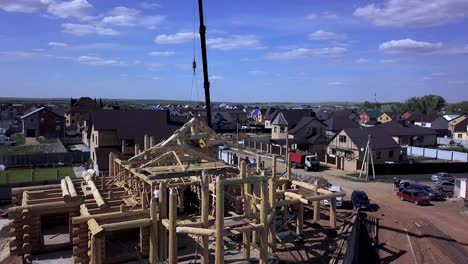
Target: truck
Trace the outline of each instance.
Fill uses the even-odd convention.
[[[7,137],[4,135],[0,135],[0,145],[16,145],[16,141],[10,138],[11,137]]]
[[[317,155],[315,154],[303,152],[289,152],[289,158],[291,162],[291,167],[294,168],[302,168],[306,171],[313,170],[318,170],[320,166],[320,162]]]

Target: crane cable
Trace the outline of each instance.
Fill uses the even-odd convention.
[[[197,102],[199,102],[198,83],[196,73],[196,0],[193,0],[193,9],[192,7],[193,13],[193,58],[192,67],[193,71],[192,82],[190,93],[190,106],[192,103],[192,95],[194,87],[195,85],[196,94],[196,98]]]

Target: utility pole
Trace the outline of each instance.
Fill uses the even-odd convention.
[[[204,83],[205,99],[206,107],[207,121],[207,125],[211,128],[212,128],[211,117],[211,111],[210,88],[210,84],[208,74],[207,52],[206,47],[206,28],[204,24],[203,5],[202,0],[198,0],[199,12],[200,26],[199,30],[201,45],[202,57],[203,69]]]

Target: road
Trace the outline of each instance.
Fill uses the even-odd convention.
[[[367,182],[349,180],[343,176],[344,172],[331,168],[316,172],[307,172],[297,169],[293,169],[293,173],[314,175],[323,177],[331,183],[342,187],[344,191],[348,194],[344,201],[349,200],[353,190],[364,190],[368,195],[372,203],[378,206],[377,212],[369,212],[379,218],[380,223],[379,236],[379,255],[382,263],[457,263],[453,252],[449,252],[440,244],[451,243],[448,247],[459,247],[468,253],[468,214],[461,214],[464,210],[463,201],[456,199],[449,199],[439,202],[432,202],[430,206],[418,206],[408,202],[400,201],[393,190],[393,183],[373,181]],[[429,234],[422,226],[426,219],[444,234]],[[418,181],[430,182],[430,175],[417,175]],[[256,153],[239,153],[241,157],[248,156],[251,160],[256,157]],[[278,171],[286,170],[284,163],[280,162],[278,166]],[[271,159],[264,157],[266,167],[271,165]],[[401,179],[414,177],[411,175],[398,175]],[[458,177],[468,177],[468,173],[454,175]],[[468,257],[466,259],[460,263],[468,263]]]

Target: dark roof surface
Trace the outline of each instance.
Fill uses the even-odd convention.
[[[337,116],[330,118],[323,122],[327,125],[327,130],[332,131],[339,131],[345,128],[356,128],[360,127],[359,123],[354,121],[350,119],[346,116]]]
[[[362,148],[366,148],[368,140],[370,134],[370,147],[375,150],[376,149],[388,149],[401,148],[399,144],[395,142],[391,135],[380,129],[364,128],[348,128],[343,130],[351,139],[354,144],[360,149]]]
[[[454,127],[454,132],[467,132],[468,120],[468,118],[465,119],[456,125]]]
[[[379,110],[373,109],[370,109],[362,111],[364,112],[371,118],[379,118],[377,117],[381,116],[382,112]]]
[[[329,116],[332,117],[348,117],[352,114],[354,113],[355,114],[358,116],[360,115],[353,109],[341,109],[339,110],[334,110],[329,113]]]
[[[429,123],[440,117],[441,116],[435,115],[430,115],[419,114],[415,115],[411,115],[410,118],[407,119],[407,121],[414,122],[424,122]]]
[[[133,139],[138,144],[142,145],[144,141],[144,135],[153,136],[155,137],[155,142],[158,143],[164,140],[174,133],[180,126],[169,121],[169,112],[166,110],[96,110],[92,112],[92,120],[95,130],[117,130],[118,139]]]
[[[289,134],[294,134],[301,130],[304,127],[310,123],[314,121],[316,121],[323,125],[324,126],[326,126],[327,125],[315,117],[311,117],[307,116],[306,117],[302,117],[298,124],[293,128],[289,130]]]
[[[284,118],[287,122],[288,128],[291,128],[298,124],[303,117],[314,117],[316,113],[312,110],[308,109],[282,109],[277,112],[281,112]]]
[[[99,170],[108,170],[109,168],[109,155],[112,151],[119,159],[126,159],[130,157],[129,155],[123,155],[121,152],[121,148],[101,147],[97,147],[99,148],[95,148],[96,158]]]
[[[389,122],[388,122],[372,127],[372,129],[379,129],[384,130],[389,134],[393,136],[415,136],[432,135],[436,135],[437,133],[435,130],[414,125],[403,120],[394,120]]]
[[[69,112],[87,112],[92,111],[92,110],[97,108],[97,105],[95,101],[89,97],[82,97],[78,99],[68,111]]]

